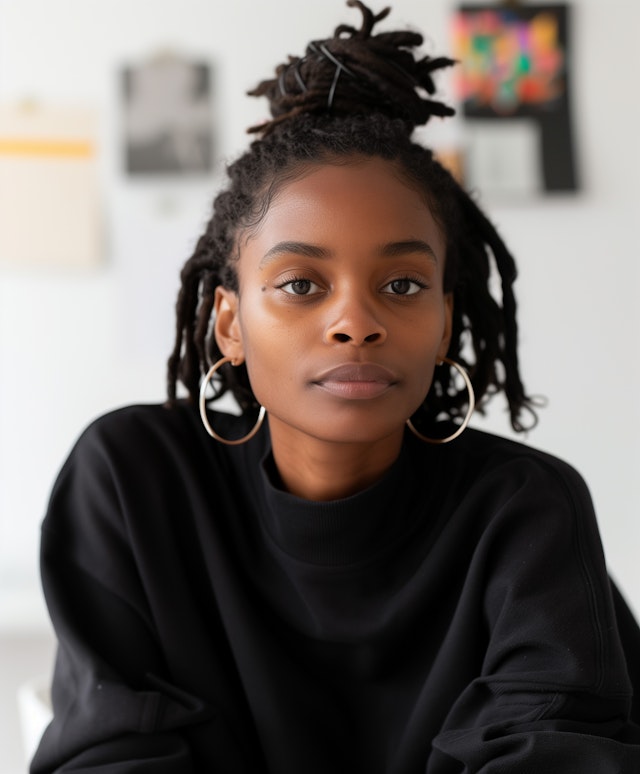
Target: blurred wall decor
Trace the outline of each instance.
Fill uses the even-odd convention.
[[[176,175],[208,173],[212,170],[211,71],[208,64],[190,61],[170,52],[164,52],[139,65],[125,67],[122,73],[126,170],[131,175],[154,175],[161,174]]]
[[[101,256],[101,236],[96,158],[96,114],[91,109],[25,101],[0,106],[0,265],[24,267],[83,267],[98,264]],[[38,224],[34,228],[34,216],[37,212]]]
[[[461,64],[457,72],[457,88],[469,134],[467,169],[470,184],[479,186],[485,191],[517,193],[571,192],[579,188],[570,109],[569,8],[566,4],[552,5],[504,3],[461,6],[454,14],[452,27],[454,54]]]

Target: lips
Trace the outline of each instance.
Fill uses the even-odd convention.
[[[390,388],[397,383],[397,377],[389,370],[376,364],[368,363],[347,363],[332,368],[322,373],[312,381],[314,385],[338,397],[350,399],[366,399],[380,396]]]

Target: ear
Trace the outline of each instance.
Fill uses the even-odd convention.
[[[438,351],[437,359],[439,361],[446,356],[451,342],[452,330],[453,304],[454,304],[453,293],[446,293],[444,296],[444,306],[445,324],[442,339]]]
[[[214,332],[216,341],[221,352],[235,361],[242,362],[244,358],[241,330],[238,317],[238,294],[219,285],[215,290],[214,304],[215,314]]]

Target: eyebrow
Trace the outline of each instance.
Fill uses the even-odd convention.
[[[282,255],[289,254],[296,254],[311,258],[326,259],[332,256],[330,251],[320,246],[308,243],[295,241],[282,241],[270,248],[264,255],[260,261],[259,268],[261,268],[272,260]],[[428,242],[418,239],[408,239],[383,245],[380,252],[382,257],[397,257],[414,253],[419,253],[426,256],[436,264],[438,261],[435,251]]]
[[[324,259],[330,257],[330,251],[319,246],[303,242],[291,241],[282,241],[270,248],[264,255],[260,261],[259,268],[261,268],[275,258],[281,255],[290,254],[296,254],[308,257]]]
[[[393,257],[416,253],[421,253],[427,256],[437,264],[437,256],[434,250],[429,243],[423,240],[414,239],[394,242],[384,245],[382,252],[383,257]]]

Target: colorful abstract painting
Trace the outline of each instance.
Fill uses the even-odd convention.
[[[530,15],[530,8],[525,18],[521,10],[487,8],[479,11],[460,11],[454,18],[453,32],[455,55],[462,63],[459,73],[460,95],[467,111],[490,109],[501,115],[510,115],[525,105],[543,110],[558,102],[565,90],[566,57],[558,10],[540,9]]]
[[[571,190],[577,188],[569,106],[569,81],[570,67],[568,47],[568,5],[539,5],[517,4],[512,6],[493,4],[461,6],[452,17],[452,34],[454,55],[461,65],[457,68],[457,90],[464,116],[469,119],[529,119],[535,121],[541,134],[543,175],[545,190]]]

